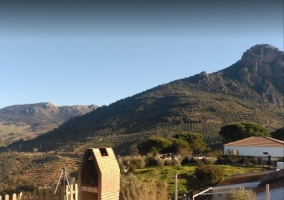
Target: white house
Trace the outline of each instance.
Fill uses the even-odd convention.
[[[255,136],[229,143],[224,145],[224,154],[229,155],[251,156],[266,156],[270,155],[272,157],[284,157],[284,141],[283,141],[268,137],[258,137]]]

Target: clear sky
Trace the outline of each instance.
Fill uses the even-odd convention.
[[[201,0],[196,3],[189,1],[153,1],[103,1],[99,3],[86,1],[45,1],[49,3],[39,3],[39,1],[12,1],[8,3],[0,2],[0,104],[0,108],[12,105],[45,102],[50,102],[58,106],[69,105],[108,105],[116,101],[136,94],[161,84],[188,77],[203,71],[210,73],[223,69],[233,64],[240,59],[244,51],[257,44],[270,44],[283,51],[283,0],[254,0],[248,1],[242,0],[210,1]]]

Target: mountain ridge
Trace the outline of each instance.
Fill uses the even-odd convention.
[[[24,140],[31,139],[49,131],[57,127],[66,121],[73,117],[83,115],[97,108],[96,105],[83,106],[79,105],[71,106],[56,106],[49,102],[43,102],[41,103],[30,104],[14,105],[5,107],[0,110],[0,146],[9,144],[14,141],[19,139]]]
[[[105,137],[109,136],[113,143],[119,143],[115,140],[115,136],[126,134],[129,138],[134,133],[140,136],[151,134],[162,134],[166,136],[181,130],[186,130],[199,132],[208,138],[207,142],[212,143],[218,142],[218,129],[223,125],[239,121],[250,121],[259,123],[265,126],[270,130],[274,130],[283,126],[283,110],[284,100],[283,95],[284,59],[283,52],[267,44],[256,45],[247,50],[239,61],[226,68],[214,73],[208,74],[204,72],[185,78],[173,81],[150,89],[117,101],[107,106],[98,107],[97,109],[79,117],[72,118],[57,128],[33,140],[25,142],[28,147],[32,142],[39,143],[43,141],[47,142],[51,140],[59,142],[56,144],[50,144],[47,148],[56,148],[73,143],[79,142],[83,143],[88,142],[89,137],[93,142],[96,137]]]
[[[85,114],[97,108],[97,106],[95,105],[84,106],[80,105],[70,106],[56,106],[50,102],[41,102],[41,103],[14,105],[8,106],[0,109],[0,121],[5,122],[14,122],[12,121],[26,123],[32,125],[40,123],[43,121],[51,121],[59,124],[75,116]]]

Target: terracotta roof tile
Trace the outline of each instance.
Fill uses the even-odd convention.
[[[283,146],[284,148],[284,141],[283,141],[268,137],[259,137],[254,136],[247,138],[233,142],[225,144],[223,145],[226,146],[252,146],[265,147],[272,146],[276,147]]]

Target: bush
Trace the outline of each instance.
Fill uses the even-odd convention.
[[[245,190],[244,188],[241,188],[237,189],[232,189],[228,195],[227,198],[229,200],[238,200],[242,199],[247,200],[255,200],[257,199],[255,193],[251,191]]]
[[[159,166],[158,162],[158,158],[157,160],[156,157],[150,154],[147,154],[145,161],[146,165],[149,166]],[[160,160],[162,160],[161,158]]]
[[[159,159],[161,158],[157,159],[157,164],[159,167],[163,167],[165,164],[165,160],[163,159]]]
[[[140,200],[151,199],[168,200],[168,185],[165,183],[159,183],[152,180],[145,182],[141,180],[131,173],[130,174],[121,176],[120,196],[120,200]]]
[[[181,162],[182,165],[187,164],[191,163],[190,162],[188,157],[184,157]]]
[[[195,177],[200,180],[207,180],[205,181],[209,184],[207,185],[216,185],[221,182],[223,181],[224,177],[224,173],[222,170],[222,169],[215,165],[211,164],[207,164],[199,163],[197,167],[195,168],[194,173]]]
[[[128,172],[132,172],[136,169],[143,169],[145,166],[146,165],[145,160],[146,157],[144,156],[127,156],[125,157],[121,157],[118,159],[118,163],[120,167],[121,173],[125,173],[126,171]]]
[[[171,159],[165,159],[165,165],[173,165],[173,160]]]

